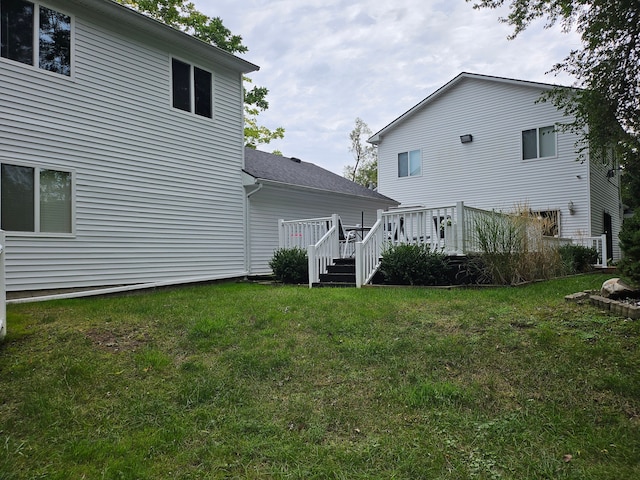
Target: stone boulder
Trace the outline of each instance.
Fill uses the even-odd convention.
[[[627,284],[626,284],[619,278],[613,278],[604,282],[601,289],[601,296],[607,298],[615,299],[623,297],[631,296],[638,293],[637,291]]]

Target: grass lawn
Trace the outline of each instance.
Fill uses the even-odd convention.
[[[565,303],[563,295],[600,286],[607,277],[595,274],[549,281],[516,288],[441,290],[414,288],[315,289],[235,283],[191,287],[118,297],[70,300],[8,306],[8,337],[0,346],[0,479],[172,479],[258,478],[328,479],[640,479],[640,323],[603,314],[591,306]]]

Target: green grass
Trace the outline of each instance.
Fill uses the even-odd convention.
[[[0,347],[0,479],[213,479],[217,478],[370,479],[640,479],[640,323],[603,314],[591,306],[565,303],[563,295],[602,285],[602,275],[584,275],[513,288],[441,290],[414,288],[318,289],[235,283],[181,288],[128,296],[9,305],[7,337]]]

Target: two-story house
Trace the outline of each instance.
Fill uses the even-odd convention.
[[[454,204],[461,201],[467,206],[505,211],[527,208],[552,222],[549,234],[564,237],[607,235],[608,257],[619,259],[618,235],[623,218],[620,191],[620,173],[612,157],[602,159],[585,152],[584,158],[578,158],[576,143],[579,139],[576,134],[564,131],[558,126],[568,120],[551,102],[540,102],[541,95],[554,87],[548,84],[467,73],[461,73],[372,136],[369,141],[378,146],[378,192],[402,202],[403,206],[422,205],[432,207]]]
[[[243,74],[256,70],[257,66],[109,0],[0,0],[0,113],[1,223],[6,235],[6,266],[7,290],[33,290],[160,282],[165,280],[226,278],[246,274],[243,168]]]

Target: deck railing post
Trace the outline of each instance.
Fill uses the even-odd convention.
[[[601,266],[605,268],[607,267],[607,260],[609,253],[607,250],[607,236],[606,234],[602,234],[600,238],[601,243],[602,247],[602,264]]]
[[[461,201],[456,203],[456,250],[458,254],[464,254],[466,246],[465,241],[465,221],[464,206],[464,202]]]
[[[362,242],[355,242],[355,253],[356,287],[361,288],[364,282],[363,276],[364,272],[364,258],[363,253]]]
[[[314,282],[317,282],[316,278],[317,276],[319,281],[319,279],[317,271],[318,267],[318,263],[316,258],[316,249],[315,245],[310,245],[307,247],[308,259],[309,281],[309,288],[312,288]]]
[[[341,228],[338,214],[332,214],[332,227],[335,227],[335,231],[332,239],[331,240],[331,255],[332,259],[339,258],[340,256],[340,235],[339,228]]]
[[[279,219],[278,222],[279,242],[279,248],[285,248],[285,246],[284,241],[285,243],[284,219]]]
[[[6,336],[6,294],[5,271],[5,235],[4,231],[0,230],[0,341]]]

